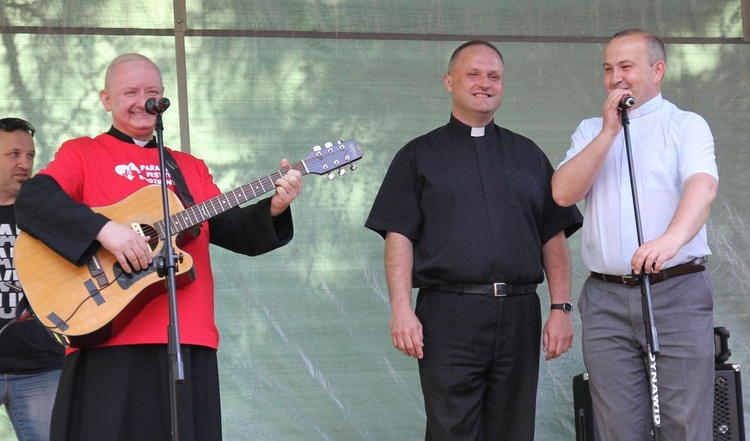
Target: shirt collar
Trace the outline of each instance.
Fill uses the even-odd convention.
[[[474,138],[478,137],[482,137],[488,134],[491,130],[494,125],[494,119],[489,122],[486,126],[480,127],[472,127],[467,125],[455,118],[452,113],[448,125],[451,130],[455,131],[461,135]]]
[[[133,144],[136,144],[133,138],[125,134],[113,126],[112,125],[107,134],[116,138],[121,141]],[[144,147],[148,148],[152,148],[157,147],[156,140],[154,136]]]
[[[661,93],[660,93],[639,107],[628,112],[628,118],[633,119],[638,118],[646,115],[658,109],[662,105],[664,100]]]

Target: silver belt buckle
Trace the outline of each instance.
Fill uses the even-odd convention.
[[[495,283],[493,284],[493,288],[494,292],[493,293],[495,297],[504,297],[508,295],[505,293],[498,292],[498,287],[500,286],[504,286],[507,284],[505,283],[499,282],[501,283]]]

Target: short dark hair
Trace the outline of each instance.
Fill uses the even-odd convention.
[[[617,38],[625,37],[635,35],[640,35],[646,40],[648,55],[648,62],[651,67],[659,61],[667,62],[667,56],[665,46],[661,39],[653,34],[642,29],[632,28],[634,29],[627,29],[616,33],[611,39],[611,41]]]
[[[29,133],[33,137],[36,131],[33,125],[27,121],[19,118],[9,117],[11,118],[4,118],[0,119],[0,130],[7,132],[13,132],[19,130],[23,130]]]
[[[497,53],[501,61],[504,65],[504,60],[502,55],[498,48],[489,42],[482,40],[471,40],[460,45],[452,54],[449,61],[448,68],[448,73],[450,73],[456,59],[461,51],[469,47],[478,45],[482,45],[487,47],[493,50]]]

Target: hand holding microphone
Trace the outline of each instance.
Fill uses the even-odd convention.
[[[153,98],[148,99],[144,105],[146,112],[153,115],[157,115],[162,113],[167,110],[170,105],[169,99],[163,97],[159,99]]]

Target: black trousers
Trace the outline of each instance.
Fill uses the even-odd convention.
[[[53,412],[51,426],[51,441],[162,441],[171,439],[171,419],[169,367],[166,345],[136,345],[126,346],[84,349],[67,356],[61,377]],[[182,351],[185,380],[177,389],[179,416],[179,439],[186,441],[218,441],[222,440],[218,371],[216,351],[205,347],[182,345]]]
[[[452,293],[422,289],[418,295],[416,312],[424,328],[424,358],[418,362],[427,418],[426,441],[533,441],[541,339],[541,314],[539,297],[535,294],[501,297]]]

